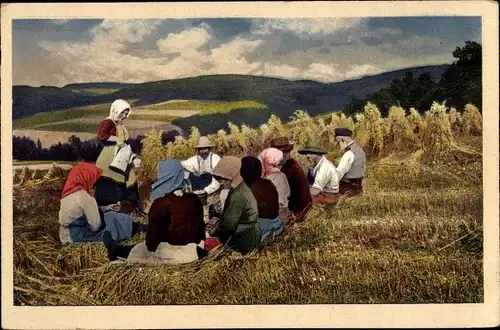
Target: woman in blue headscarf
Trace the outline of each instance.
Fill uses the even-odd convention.
[[[115,260],[119,257],[125,258],[129,261],[145,261],[160,264],[177,264],[188,263],[200,259],[207,254],[204,249],[205,231],[204,213],[202,203],[196,195],[188,191],[184,179],[185,171],[179,160],[172,159],[159,162],[157,180],[153,183],[150,198],[152,204],[148,214],[148,227],[145,241],[132,247],[121,246],[112,239],[110,235],[105,234],[104,243],[108,251],[109,260]]]

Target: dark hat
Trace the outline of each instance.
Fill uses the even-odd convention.
[[[302,155],[312,154],[323,155],[327,154],[327,152],[322,149],[318,147],[311,146],[307,146],[304,148],[299,150],[298,153]]]
[[[350,129],[346,128],[335,128],[335,137],[340,136],[347,136],[349,137],[353,135],[352,131]]]
[[[292,150],[293,148],[293,144],[290,143],[287,137],[278,137],[280,138],[276,138],[271,141],[271,147],[278,149],[284,152],[288,152]]]

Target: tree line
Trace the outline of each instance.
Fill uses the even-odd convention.
[[[103,147],[103,145],[96,139],[82,141],[79,137],[72,135],[66,143],[60,143],[54,144],[48,148],[43,147],[40,140],[35,141],[28,137],[24,137],[13,136],[13,159],[20,161],[44,160],[63,161],[80,161],[95,162],[97,159]],[[141,135],[134,138],[127,139],[127,142],[131,147],[134,153],[140,153],[142,148],[142,141],[145,137]],[[176,139],[174,138],[180,134],[174,130],[162,133],[162,143],[166,144]]]
[[[463,109],[466,104],[471,103],[482,110],[482,45],[476,42],[466,41],[465,46],[456,48],[452,55],[456,59],[442,74],[439,81],[434,81],[428,72],[415,77],[412,73],[407,73],[404,78],[392,80],[389,86],[369,95],[364,99],[352,98],[343,112],[350,115],[362,111],[364,105],[368,102],[376,104],[384,117],[388,114],[389,108],[394,105],[398,105],[404,109],[415,108],[420,114],[429,109],[433,101],[446,101],[447,106]]]

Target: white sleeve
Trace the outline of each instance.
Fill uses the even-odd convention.
[[[186,159],[188,160],[181,161],[181,165],[185,168],[185,170],[191,173],[195,173],[198,171],[198,167],[197,156],[193,156],[193,157]]]
[[[329,180],[329,176],[326,170],[326,168],[323,163],[323,165],[317,170],[312,187],[318,189],[322,193],[324,189]]]
[[[206,187],[204,189],[205,192],[210,195],[211,194],[218,190],[220,186],[220,184],[216,179],[212,177],[212,180],[210,184]]]
[[[213,193],[219,189],[220,187],[220,183],[214,178],[212,178],[212,180],[210,184],[206,187],[204,189],[205,192],[209,195]],[[212,165],[212,170],[216,167],[220,160],[220,157],[216,154],[212,154],[211,157],[211,162],[212,160],[211,167]]]
[[[341,180],[345,174],[349,171],[351,167],[355,157],[353,152],[349,150],[345,153],[344,154],[341,159],[337,168],[337,171],[338,179]]]
[[[212,154],[212,170],[216,167],[219,162],[221,158],[216,154]]]
[[[97,203],[95,199],[86,193],[81,195],[81,204],[83,213],[87,221],[90,225],[93,231],[97,231],[101,225],[101,220],[99,212]]]

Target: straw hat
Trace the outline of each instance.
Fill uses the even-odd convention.
[[[280,138],[276,138],[271,141],[271,147],[278,149],[284,152],[288,152],[292,150],[293,149],[293,145],[289,140],[287,137],[278,137]]]
[[[213,148],[214,146],[210,141],[208,137],[205,136],[201,136],[198,141],[198,145],[194,147],[198,149],[207,148]]]
[[[302,155],[313,154],[319,155],[323,155],[327,154],[327,152],[316,144],[317,143],[311,142],[307,144],[306,147],[299,150],[298,153]]]

